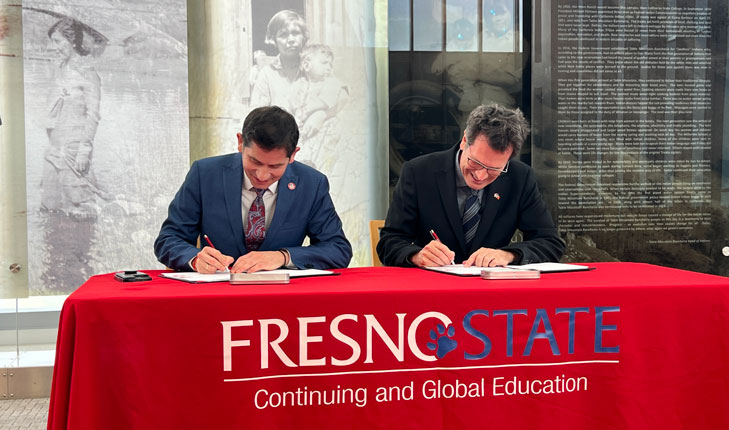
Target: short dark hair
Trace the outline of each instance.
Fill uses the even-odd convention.
[[[277,106],[265,106],[254,109],[250,112],[244,121],[242,132],[243,143],[245,147],[250,147],[253,140],[258,146],[267,151],[283,148],[289,158],[294,152],[299,138],[299,129],[293,116],[283,109]]]
[[[529,132],[529,125],[519,108],[509,109],[497,104],[481,105],[475,108],[470,114],[467,121],[465,136],[467,145],[471,145],[481,135],[487,137],[490,145],[495,151],[504,152],[510,148],[513,150],[512,157],[516,156],[520,150]]]

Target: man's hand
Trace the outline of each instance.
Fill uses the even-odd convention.
[[[514,261],[515,256],[512,252],[482,247],[473,253],[467,260],[462,263],[465,267],[473,266],[488,267],[505,266]]]
[[[229,265],[233,263],[234,259],[230,256],[226,256],[216,249],[208,246],[205,246],[197,255],[194,260],[193,265],[197,272],[205,274],[215,273],[217,271],[226,271]]]
[[[455,257],[455,253],[446,246],[442,242],[433,240],[426,245],[422,250],[412,256],[411,259],[412,263],[419,267],[432,267],[450,265]]]
[[[263,270],[272,270],[280,268],[286,264],[286,257],[281,251],[252,251],[238,258],[231,270],[232,273],[244,273],[242,272],[252,273]]]

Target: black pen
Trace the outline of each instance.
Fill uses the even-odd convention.
[[[442,243],[437,235],[432,228],[429,232],[431,236],[433,239],[434,240]],[[454,265],[456,265],[455,264],[454,260],[451,260],[451,264]]]

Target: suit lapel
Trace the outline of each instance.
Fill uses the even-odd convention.
[[[510,178],[507,173],[499,178],[484,189],[482,200],[479,225],[467,255],[469,255],[479,248],[484,242],[493,224],[495,217],[498,212],[501,205],[501,198],[506,196],[506,193],[509,188],[508,185]]]
[[[457,239],[461,250],[465,251],[465,237],[463,232],[462,221],[458,208],[458,203],[456,194],[455,165],[455,155],[458,149],[456,145],[456,150],[448,151],[446,159],[443,163],[442,170],[435,172],[437,182],[442,205],[454,235]]]
[[[242,194],[243,174],[241,156],[239,152],[236,157],[232,157],[231,163],[227,165],[223,172],[223,184],[224,196],[226,208],[236,243],[240,251],[241,255],[246,253],[242,220]]]
[[[292,165],[288,165],[286,171],[279,181],[277,195],[275,212],[268,228],[267,227],[266,236],[261,248],[270,243],[275,243],[276,239],[276,232],[281,231],[281,227],[288,213],[293,210],[294,203],[296,195],[296,188],[298,184],[299,177],[292,172]]]

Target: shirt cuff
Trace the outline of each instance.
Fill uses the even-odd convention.
[[[298,269],[298,268],[294,263],[290,253],[288,249],[282,248],[278,250],[286,254],[287,258],[286,259],[288,263],[283,266],[284,268],[289,269]]]

